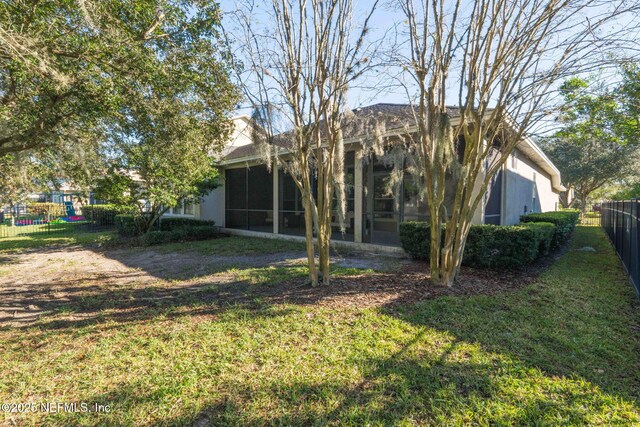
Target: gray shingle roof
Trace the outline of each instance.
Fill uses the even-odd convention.
[[[400,129],[404,127],[415,125],[414,110],[414,106],[407,104],[377,103],[376,104],[352,110],[353,115],[347,115],[343,128],[343,136],[346,140],[364,136],[370,132],[372,127],[365,124],[373,125],[373,123],[384,123],[386,131],[390,131]],[[250,144],[236,148],[224,157],[227,161],[249,157],[257,155],[257,151],[254,145]],[[289,133],[288,132],[276,136],[274,139],[276,144],[286,147]],[[458,108],[452,107],[447,107],[447,111],[450,117],[455,117],[459,116]]]

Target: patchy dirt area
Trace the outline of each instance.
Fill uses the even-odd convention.
[[[214,285],[227,285],[238,288],[229,293],[230,289],[220,290],[220,294],[232,298],[247,294],[246,284],[237,280],[233,271],[249,268],[272,267],[290,267],[304,265],[306,260],[305,253],[287,252],[247,256],[232,256],[204,255],[197,252],[163,252],[150,249],[96,251],[78,246],[70,246],[36,250],[0,256],[0,325],[8,323],[29,323],[50,312],[62,309],[78,312],[76,305],[80,301],[86,307],[88,299],[112,295],[114,300],[124,293],[135,291],[137,297],[149,300],[183,297],[184,292],[200,292],[199,287],[210,287]],[[333,260],[335,265],[352,268],[386,271],[408,261],[397,258],[364,255],[360,256],[336,256]],[[206,299],[211,300],[211,294]]]
[[[248,303],[258,300],[268,304],[290,303],[297,304],[312,304],[331,307],[374,307],[411,303],[444,295],[489,294],[516,288],[530,283],[553,259],[542,260],[524,272],[499,272],[464,269],[459,283],[452,288],[435,287],[428,284],[428,264],[405,259],[367,254],[336,256],[332,259],[334,265],[352,269],[363,269],[362,274],[334,275],[331,286],[310,287],[301,276],[285,277],[275,276],[275,281],[252,285],[246,276],[238,273],[242,269],[268,267],[298,267],[305,264],[305,253],[288,252],[246,256],[228,256],[206,255],[195,252],[160,252],[149,249],[95,251],[78,246],[42,249],[25,253],[3,255],[0,260],[0,326],[32,323],[50,313],[68,313],[69,318],[75,321],[103,316],[109,312],[134,312],[174,301],[195,301],[220,306]]]

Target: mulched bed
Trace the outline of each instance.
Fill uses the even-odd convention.
[[[313,287],[298,280],[283,283],[270,287],[265,298],[272,303],[312,304],[335,308],[345,307],[364,308],[410,304],[421,301],[449,295],[459,296],[464,295],[490,295],[519,288],[534,282],[536,278],[567,250],[566,247],[556,253],[539,260],[524,270],[516,271],[499,271],[463,268],[458,282],[452,287],[435,286],[429,283],[430,276],[428,263],[415,261],[404,266],[401,271],[351,276],[334,276],[330,286]]]

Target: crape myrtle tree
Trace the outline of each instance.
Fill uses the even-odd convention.
[[[343,232],[346,203],[344,173],[344,146],[342,125],[346,115],[345,102],[349,85],[368,69],[373,47],[368,41],[369,21],[377,5],[377,1],[372,2],[357,14],[352,0],[271,0],[264,6],[249,0],[242,3],[234,15],[237,30],[230,30],[230,36],[238,45],[245,65],[238,77],[243,83],[247,97],[255,108],[253,137],[269,167],[282,168],[293,180],[301,194],[304,210],[306,243],[311,285],[316,286],[320,281],[327,286],[330,282],[330,252],[332,211],[337,210]],[[317,236],[320,277],[315,263],[314,232]]]
[[[135,117],[134,111],[155,94],[174,86],[176,99],[201,104],[201,117],[212,128],[223,126],[223,112],[233,106],[232,88],[227,77],[229,57],[219,43],[220,8],[215,2],[168,0],[47,0],[43,1],[9,0],[0,4],[0,155],[24,151],[39,153],[46,149],[52,154],[68,150],[119,126],[117,122]],[[81,129],[85,135],[77,137]]]
[[[548,99],[555,82],[588,66],[599,66],[602,61],[596,61],[595,54],[602,54],[608,42],[599,32],[603,26],[625,11],[623,2],[613,2],[562,0],[493,0],[472,2],[436,0],[398,0],[404,18],[398,38],[406,43],[394,50],[393,60],[402,70],[402,78],[410,83],[404,86],[411,98],[417,128],[411,140],[424,183],[431,230],[439,230],[445,225],[444,233],[432,232],[430,244],[430,268],[432,284],[451,286],[458,276],[467,237],[474,213],[484,198],[488,186],[526,131],[537,121],[537,113]],[[459,117],[454,121],[447,112],[447,101],[455,99],[455,110]],[[452,191],[452,203],[445,203],[445,191]]]
[[[561,87],[564,103],[557,119],[561,127],[549,137],[543,140],[543,146],[550,157],[561,171],[564,184],[575,191],[576,200],[582,213],[586,212],[588,200],[591,194],[605,185],[623,181],[634,174],[637,170],[640,159],[637,140],[640,135],[638,131],[637,115],[629,114],[620,95],[625,85],[610,89],[599,87],[580,78],[572,78],[565,81]]]

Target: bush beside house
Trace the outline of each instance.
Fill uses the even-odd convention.
[[[140,235],[143,228],[142,225],[143,218],[139,216],[128,214],[118,214],[114,216],[114,223],[117,231],[121,236],[128,237],[135,237]]]
[[[169,217],[161,217],[160,220],[160,227],[159,227],[161,231],[172,231],[179,228],[190,227],[194,227],[207,226],[211,227],[215,225],[215,221],[209,220],[200,220],[191,218]]]
[[[462,265],[485,268],[518,269],[530,264],[537,259],[562,246],[568,240],[579,217],[573,211],[568,212],[550,212],[551,215],[541,214],[532,214],[525,216],[527,220],[518,225],[511,226],[477,225],[471,226],[465,247]],[[424,222],[408,222],[400,224],[400,239],[402,248],[415,259],[420,259],[424,260],[429,258],[430,233],[428,224]],[[547,221],[541,221],[546,218],[553,220]]]
[[[124,237],[140,237],[140,242],[144,245],[153,245],[174,242],[204,240],[215,238],[220,236],[219,227],[214,226],[215,222],[185,218],[163,218],[156,230],[149,231],[149,232],[141,236],[141,221],[143,221],[142,217],[131,215],[116,215],[114,220],[118,233]]]
[[[561,247],[569,238],[578,222],[580,213],[576,210],[569,210],[565,211],[559,211],[540,213],[534,213],[520,216],[520,221],[523,223],[537,223],[542,222],[551,223],[555,225],[554,235],[552,241],[551,250],[555,250]]]
[[[170,231],[151,231],[141,237],[142,244],[146,246],[175,242],[193,241],[213,239],[220,236],[219,228],[211,225],[193,225],[185,227],[177,228]]]

